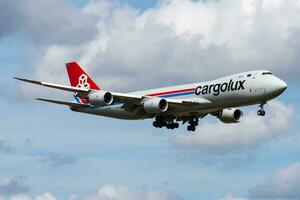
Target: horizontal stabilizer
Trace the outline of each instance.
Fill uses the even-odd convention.
[[[47,102],[58,104],[62,105],[66,105],[71,107],[84,108],[88,108],[91,106],[88,104],[82,104],[73,102],[69,102],[56,100],[49,99],[37,98],[36,100]]]

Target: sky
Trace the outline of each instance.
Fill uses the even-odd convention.
[[[41,0],[0,0],[0,111],[0,200],[195,200],[204,199],[211,200],[300,199],[300,166],[299,105],[300,17],[300,0],[209,0],[203,1],[197,0]],[[288,89],[280,97],[267,103],[265,117],[257,117],[258,105],[243,107],[244,116],[240,124],[223,124],[212,115],[202,119],[195,133],[188,133],[184,127],[174,130],[152,128],[152,120],[125,121],[71,112],[69,108],[35,101],[36,96],[73,101],[71,94],[21,83],[11,77],[18,76],[64,84],[69,84],[64,64],[74,60],[80,63],[99,85],[109,91],[125,92],[208,80],[237,72],[260,69],[269,70],[288,83]]]

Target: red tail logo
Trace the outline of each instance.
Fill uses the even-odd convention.
[[[67,63],[66,66],[70,82],[71,86],[76,87],[90,89],[96,90],[100,90],[100,87],[94,83],[94,82],[79,65],[75,62],[70,62],[72,63]]]
[[[79,77],[78,84],[76,87],[79,88],[83,88],[90,89],[90,85],[87,80],[89,78],[84,74],[83,74]]]

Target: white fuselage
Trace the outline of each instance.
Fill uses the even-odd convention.
[[[189,106],[176,110],[176,114],[174,111],[167,111],[161,115],[187,116],[193,114],[201,115],[218,111],[223,109],[264,103],[280,95],[287,87],[286,83],[269,72],[265,70],[261,70],[257,71],[252,71],[234,74],[210,81],[175,86],[134,92],[130,93],[131,94],[172,99],[185,99],[190,100],[205,99],[210,101],[212,103],[201,106]],[[139,112],[140,109],[130,110],[123,108],[123,104],[114,104],[102,107],[84,108],[80,108],[73,111],[75,111],[121,119],[139,119],[152,118],[153,116],[143,112]]]

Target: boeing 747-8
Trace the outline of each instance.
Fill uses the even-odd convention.
[[[120,119],[135,120],[151,118],[155,118],[153,126],[159,128],[165,127],[169,129],[179,128],[179,122],[188,123],[187,130],[194,132],[199,120],[209,114],[215,116],[225,123],[239,123],[244,113],[237,107],[259,104],[261,108],[256,112],[260,117],[265,115],[264,106],[267,102],[283,93],[287,87],[287,84],[267,70],[261,70],[238,73],[209,81],[175,86],[128,93],[123,93],[106,91],[99,87],[82,69],[76,62],[71,62],[66,64],[68,74],[71,86],[68,86],[15,77],[16,79],[27,82],[61,90],[72,92],[76,101],[72,102],[40,98],[38,100],[69,106],[72,111],[85,113]]]

